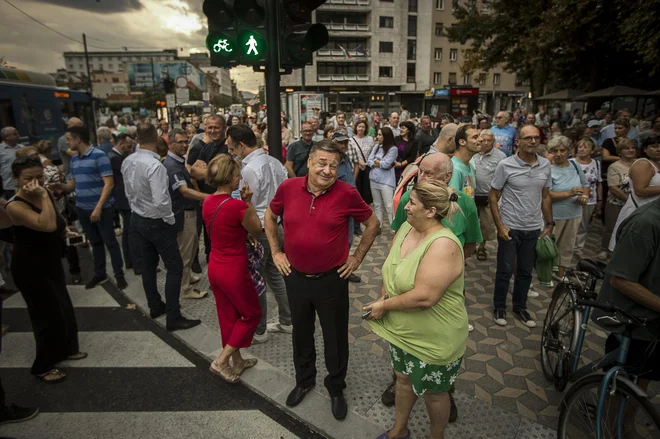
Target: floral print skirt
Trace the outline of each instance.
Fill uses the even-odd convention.
[[[394,345],[390,344],[390,353],[392,365],[395,371],[407,375],[411,380],[414,393],[418,396],[422,396],[427,391],[434,393],[442,393],[449,392],[458,376],[462,357],[455,361],[446,365],[442,365],[428,364],[422,361],[398,347]]]

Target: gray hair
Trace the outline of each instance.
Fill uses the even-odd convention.
[[[558,135],[551,138],[548,143],[547,148],[547,152],[552,152],[561,146],[565,147],[566,149],[570,150],[572,143],[571,139],[567,137],[562,135]]]
[[[129,126],[127,129],[127,134],[131,137],[135,138],[137,135],[137,126]]]
[[[309,115],[308,117],[307,115],[306,121],[309,122],[309,121],[314,119],[318,121],[319,119],[319,117],[315,115]]]
[[[3,140],[11,133],[15,132],[18,133],[18,131],[15,127],[9,126],[5,127],[0,130],[0,138]]]
[[[97,129],[97,136],[102,142],[102,140],[106,140],[108,141],[112,139],[112,131],[107,127],[103,127],[103,126]]]
[[[490,135],[494,137],[495,137],[494,132],[490,129],[485,129],[480,132],[480,137],[482,137],[484,135]]]
[[[174,140],[176,135],[185,135],[187,138],[187,133],[183,130],[180,128],[174,128],[170,130],[168,134],[168,138],[170,142]]]

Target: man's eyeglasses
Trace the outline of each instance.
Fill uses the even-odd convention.
[[[181,145],[188,144],[188,141],[186,140],[181,140],[177,141],[173,141],[172,143],[178,144]]]
[[[522,137],[521,139],[528,142],[534,141],[539,142],[541,138],[539,137],[541,136],[524,136],[526,137]]]
[[[300,132],[305,133],[312,133],[315,131],[311,130],[303,130]]]

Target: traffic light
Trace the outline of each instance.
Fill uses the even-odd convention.
[[[312,64],[313,52],[325,46],[329,39],[327,28],[322,24],[316,23],[312,25],[312,12],[323,4],[326,0],[282,0],[280,11],[280,68],[299,68]]]
[[[221,67],[231,67],[242,64],[249,65],[265,65],[268,48],[266,33],[266,19],[264,2],[270,0],[204,0],[203,10],[208,19],[208,25],[209,33],[207,37],[206,44],[211,56],[211,65]]]

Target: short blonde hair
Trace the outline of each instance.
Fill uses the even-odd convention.
[[[617,137],[615,143],[615,147],[616,151],[619,156],[623,147],[632,147],[637,148],[637,144],[635,140],[625,137]]]
[[[16,151],[16,158],[20,158],[25,157],[32,155],[39,155],[39,150],[34,146],[26,146],[22,148],[21,148]]]
[[[439,221],[445,218],[451,222],[452,217],[461,210],[457,202],[459,196],[454,192],[453,188],[449,187],[446,183],[436,180],[425,180],[415,184],[413,190],[421,203],[426,209],[435,208],[436,212],[435,218]]]
[[[207,168],[206,181],[207,184],[214,187],[219,187],[231,184],[236,177],[240,175],[241,167],[239,163],[228,154],[221,154],[212,159]]]
[[[40,140],[34,145],[33,145],[39,153],[40,154],[46,154],[51,150],[51,146],[49,141],[47,140]]]

